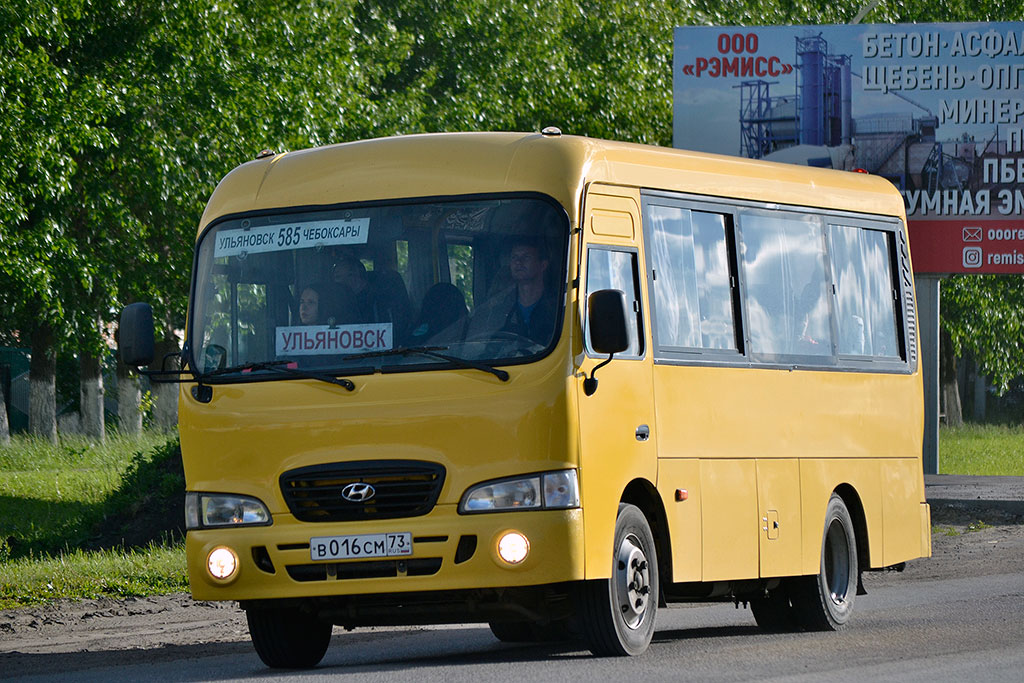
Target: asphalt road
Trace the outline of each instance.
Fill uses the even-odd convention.
[[[903,681],[1020,681],[1024,665],[1024,568],[1015,573],[934,580],[874,575],[866,577],[869,595],[857,597],[855,617],[847,629],[839,633],[767,634],[757,630],[749,611],[726,603],[661,610],[655,639],[647,653],[637,658],[596,658],[574,646],[505,645],[496,641],[484,625],[344,632],[337,628],[331,647],[318,669],[301,672],[273,672],[263,667],[248,643],[224,643],[217,646],[179,646],[140,657],[115,657],[110,667],[99,658],[80,670],[61,669],[60,660],[82,655],[56,653],[35,655],[45,673],[20,680],[110,681],[115,680],[199,681],[204,680],[328,680],[391,681],[405,679],[451,683],[459,681],[656,681],[667,680],[740,681],[896,680]]]

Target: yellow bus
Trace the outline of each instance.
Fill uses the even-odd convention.
[[[636,655],[648,648],[658,609],[677,602],[725,600],[748,604],[758,625],[771,630],[839,629],[849,620],[862,573],[930,555],[930,521],[921,464],[923,410],[913,287],[902,197],[889,183],[876,177],[576,137],[549,128],[542,133],[437,134],[372,140],[264,156],[235,168],[217,187],[199,224],[180,392],[179,425],[185,473],[188,574],[195,599],[240,601],[257,654],[271,667],[312,667],[324,657],[334,627],[484,621],[505,642],[579,637],[598,655]],[[151,310],[137,303],[122,315],[122,353],[128,363],[145,364],[152,356]]]

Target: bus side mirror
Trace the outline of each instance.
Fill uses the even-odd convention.
[[[154,357],[154,331],[153,314],[151,306],[146,303],[134,303],[125,307],[121,313],[119,329],[119,351],[122,361],[127,365],[136,367],[151,364]]]
[[[608,359],[596,366],[589,377],[584,380],[584,393],[588,396],[592,395],[597,389],[596,371],[611,361],[614,354],[627,350],[629,346],[629,339],[625,295],[621,290],[606,289],[593,292],[588,299],[588,324],[591,346],[598,354],[609,354]]]

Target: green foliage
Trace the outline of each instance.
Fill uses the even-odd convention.
[[[26,437],[14,437],[10,446],[0,448],[0,609],[64,598],[124,597],[185,590],[187,585],[183,547],[180,543],[184,485],[177,439],[167,440],[163,435],[145,434],[139,439],[113,435],[101,446],[82,439],[65,439],[59,444]]]
[[[0,448],[0,537],[9,557],[39,556],[94,542],[96,535],[95,527],[105,518],[120,515],[118,496],[113,495],[113,502],[107,501],[123,484],[122,473],[133,467],[138,469],[157,454],[165,453],[169,446],[161,446],[167,437],[145,434],[137,439],[112,434],[102,446],[81,438],[63,438],[57,446],[45,440],[22,436],[13,436],[10,445]]]
[[[955,276],[942,283],[942,323],[953,341],[955,352],[959,355],[966,351],[974,357],[1000,393],[1005,392],[1012,380],[1024,372],[1024,314],[1024,278],[1019,276],[974,275],[970,276]]]
[[[147,452],[137,452],[122,476],[120,484],[103,502],[102,519],[91,531],[90,546],[108,547],[120,545],[139,546],[160,541],[176,541],[184,536],[184,495],[185,489],[180,447],[177,439],[171,439]]]
[[[143,425],[148,428],[152,426],[155,407],[155,399],[152,391],[147,390],[141,394],[138,408],[143,417]]]
[[[726,25],[846,24],[852,22],[862,9],[869,4],[869,0],[840,1],[820,0],[693,0],[693,10],[698,24]],[[938,3],[933,0],[882,0],[862,18],[861,23],[868,24],[980,21],[1004,21],[1021,19],[1024,11],[1018,0],[954,0]]]

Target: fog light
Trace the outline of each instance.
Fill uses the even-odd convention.
[[[220,581],[224,581],[232,577],[235,573],[238,567],[238,558],[235,552],[229,548],[221,546],[213,549],[208,556],[207,564],[210,575],[214,578]]]
[[[529,541],[522,533],[511,531],[504,534],[498,541],[498,553],[502,560],[513,565],[523,562],[529,553]]]

